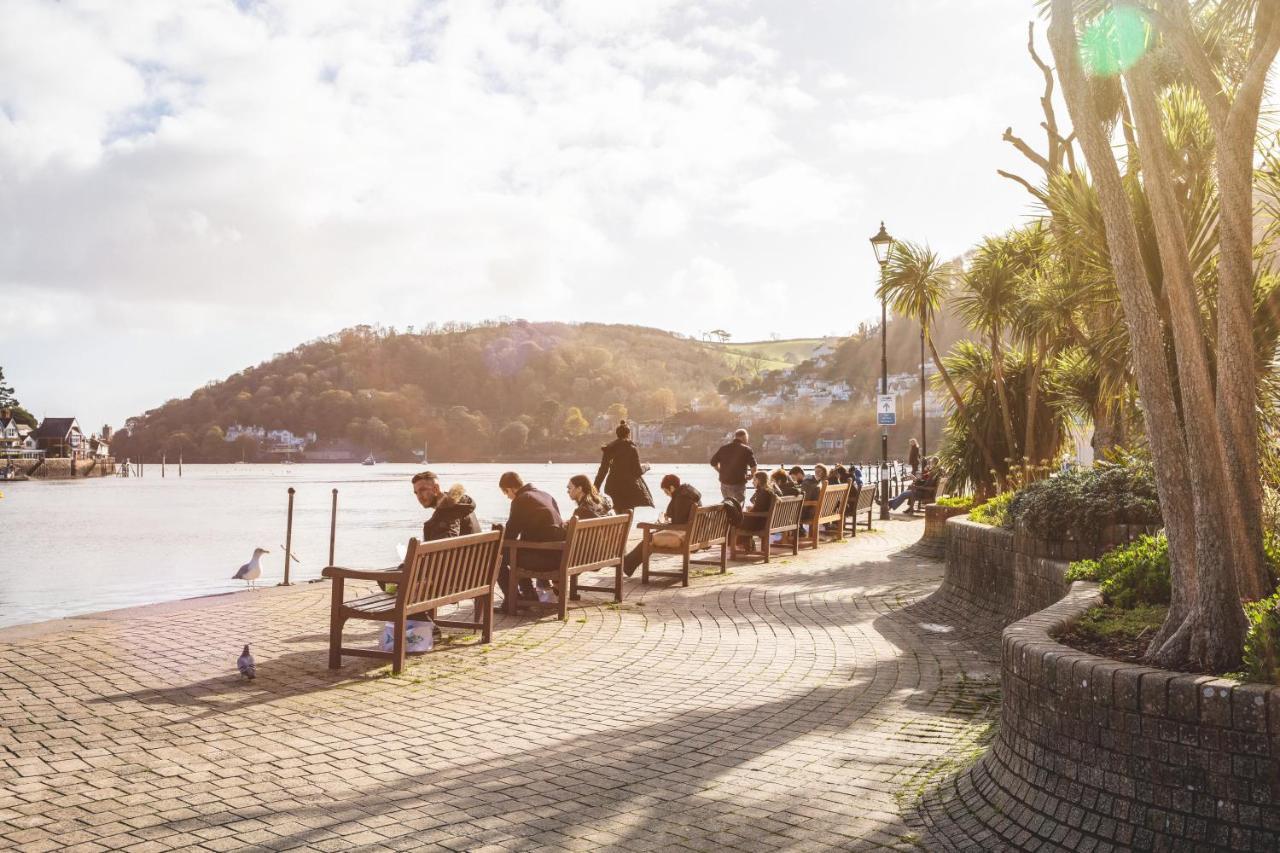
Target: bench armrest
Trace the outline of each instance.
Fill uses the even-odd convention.
[[[502,547],[523,550],[563,550],[566,544],[564,541],[558,542],[534,542],[518,540],[503,540]]]
[[[355,569],[333,566],[327,566],[322,571],[322,577],[333,578],[353,579],[389,582],[395,582],[403,578],[403,571],[398,568],[382,570]]]
[[[758,517],[762,518],[767,517],[770,513],[763,511],[746,511],[742,513],[743,518],[750,517]]]
[[[637,528],[653,531],[668,530],[682,531],[688,529],[689,524],[678,524],[668,523],[664,524],[645,522],[641,522],[636,525]]]

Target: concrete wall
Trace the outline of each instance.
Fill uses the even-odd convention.
[[[72,460],[63,458],[47,458],[37,465],[33,463],[27,465],[27,469],[33,479],[72,479]],[[116,471],[115,459],[109,457],[94,459],[75,459],[75,478],[106,476],[113,476]]]

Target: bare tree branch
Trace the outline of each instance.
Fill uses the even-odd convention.
[[[1025,179],[1015,174],[1002,170],[997,169],[997,174],[1021,185],[1036,198],[1043,202],[1047,202],[1047,195],[1041,190],[1037,188]]]
[[[1012,145],[1021,153],[1044,171],[1048,175],[1052,170],[1049,160],[1034,150],[1023,140],[1012,133],[1012,127],[1007,127],[1001,138]]]

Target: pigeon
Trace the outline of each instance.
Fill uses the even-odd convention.
[[[259,562],[261,555],[269,553],[266,549],[256,548],[250,561],[239,568],[232,578],[245,580],[248,588],[254,588],[254,581],[260,577],[262,572]]]
[[[249,680],[253,680],[256,675],[256,667],[254,659],[250,653],[249,645],[245,644],[242,653],[237,661],[238,670],[242,677]]]

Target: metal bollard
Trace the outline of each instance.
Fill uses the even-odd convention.
[[[295,490],[292,486],[288,488],[288,500],[287,523],[285,543],[284,566],[284,576],[283,581],[278,585],[285,586],[291,585],[289,580],[290,572],[290,565],[292,558],[291,544],[293,513]]]
[[[336,521],[336,516],[338,497],[338,489],[333,487],[332,494],[330,536],[328,562],[330,566],[334,565],[335,555]]]

